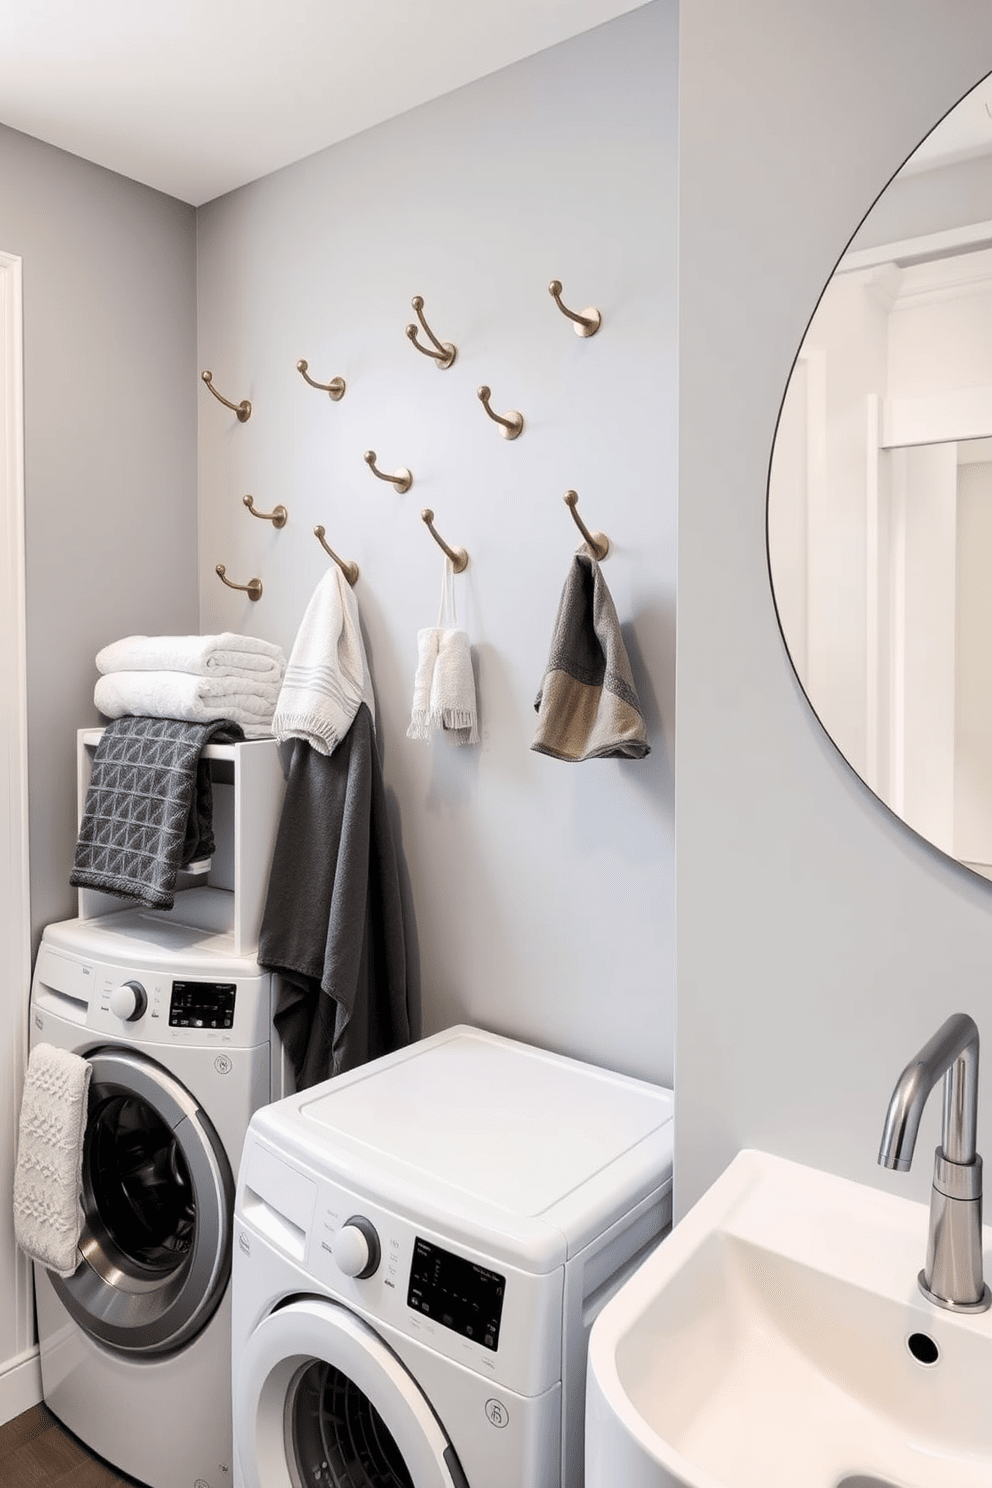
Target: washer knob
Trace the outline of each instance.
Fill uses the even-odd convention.
[[[366,1278],[374,1274],[379,1265],[381,1254],[380,1242],[376,1230],[370,1221],[362,1216],[352,1216],[336,1233],[332,1241],[331,1250],[339,1269],[347,1276],[358,1279]]]
[[[122,1021],[129,1022],[138,1020],[147,1008],[147,995],[142,985],[133,979],[117,987],[110,995],[109,1006],[112,1013]]]

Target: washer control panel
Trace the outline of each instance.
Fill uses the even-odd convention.
[[[170,1001],[168,1022],[170,1027],[219,1030],[233,1028],[237,983],[184,980],[173,980]]]
[[[407,1305],[412,1309],[494,1352],[498,1346],[506,1277],[430,1242],[418,1235],[415,1240],[407,1296]]]

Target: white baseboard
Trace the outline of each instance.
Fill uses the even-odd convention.
[[[40,1361],[38,1349],[34,1347],[0,1366],[0,1424],[12,1419],[42,1400]]]

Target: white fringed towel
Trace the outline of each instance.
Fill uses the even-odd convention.
[[[409,738],[428,739],[434,731],[442,731],[453,744],[477,743],[479,739],[475,685],[468,635],[462,630],[433,627],[418,632],[418,664],[415,679],[411,721],[407,731]]]
[[[134,635],[123,638],[104,647],[96,656],[97,670],[102,674],[139,671],[174,671],[214,677],[243,677],[250,680],[279,684],[285,668],[285,657],[280,647],[262,639],[236,633],[225,632],[217,635],[159,636]]]
[[[271,728],[278,741],[300,737],[320,754],[331,755],[349,729],[362,702],[366,703],[374,722],[375,700],[360,627],[357,600],[338,565],[334,563],[317,587],[305,612],[288,661]]]
[[[108,719],[129,715],[176,719],[200,724],[225,718],[240,724],[249,738],[270,734],[274,710],[279,694],[278,682],[252,681],[246,678],[210,677],[171,671],[110,672],[98,679],[94,692],[94,704]]]
[[[434,731],[442,731],[451,743],[460,745],[479,742],[476,692],[468,634],[457,628],[453,588],[453,570],[450,560],[445,559],[438,625],[418,632],[418,662],[415,677],[411,721],[406,734],[409,738],[428,739]]]
[[[28,1256],[63,1277],[71,1276],[79,1264],[78,1244],[83,1220],[81,1201],[83,1150],[91,1066],[84,1058],[42,1042],[31,1051],[25,1078],[19,1122],[18,1147],[13,1189],[13,1213],[16,1242]]]

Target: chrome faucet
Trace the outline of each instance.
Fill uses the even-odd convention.
[[[887,1110],[878,1162],[890,1170],[909,1171],[924,1105],[937,1080],[944,1076],[942,1139],[936,1150],[925,1267],[919,1274],[920,1291],[934,1304],[959,1312],[982,1312],[992,1304],[992,1294],[983,1279],[982,1236],[982,1159],[976,1152],[978,1092],[979,1031],[973,1019],[962,1013],[949,1017],[904,1070],[896,1084]]]

